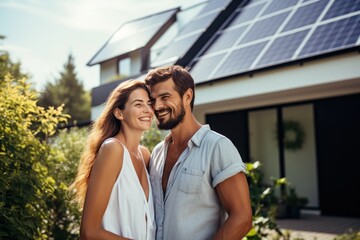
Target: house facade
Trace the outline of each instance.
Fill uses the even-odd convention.
[[[99,64],[101,85],[92,90],[92,120],[97,118],[110,91],[122,81],[132,78],[143,79],[149,69],[159,66],[177,64],[189,67],[196,83],[196,95],[194,113],[200,122],[230,138],[238,149],[245,162],[261,161],[265,179],[270,182],[271,177],[286,177],[296,189],[298,195],[309,198],[307,209],[324,215],[360,217],[359,199],[357,192],[360,187],[359,171],[360,167],[360,46],[360,0],[261,0],[251,1],[233,0],[226,1],[212,0],[202,2],[186,9],[175,8],[128,22],[121,26],[88,63],[89,66]]]

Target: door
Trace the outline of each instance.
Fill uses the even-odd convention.
[[[359,178],[360,165],[360,94],[356,95],[322,100],[315,102],[315,111],[318,160],[320,190],[319,188],[321,212],[325,215],[332,215],[354,217],[360,217],[360,197],[358,193],[360,189],[360,176]]]

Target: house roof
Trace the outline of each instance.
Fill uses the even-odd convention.
[[[309,0],[305,1],[291,0],[259,0],[257,1],[249,1],[245,4],[240,4],[230,17],[224,23],[191,61],[185,64],[193,67],[190,70],[197,84],[214,80],[228,76],[249,72],[285,63],[293,62],[350,48],[358,48],[360,44],[360,0]]]
[[[129,53],[152,44],[153,44],[153,40],[162,30],[168,23],[175,20],[176,14],[181,8],[175,8],[168,10],[162,12],[131,21],[124,23],[110,38],[104,45],[94,56],[88,63],[87,65],[90,66],[100,63],[113,58],[118,57],[124,54]]]
[[[196,49],[192,48],[199,48],[199,43],[206,42],[209,38],[209,33],[215,25],[219,23],[219,18],[225,19],[230,11],[224,11],[227,9],[236,8],[240,1],[238,0],[230,1],[232,0],[226,0],[222,1],[216,0],[211,0],[184,28],[180,31],[178,35],[160,54],[151,64],[151,67],[155,67],[165,65],[178,64],[180,60],[190,53],[196,52]]]
[[[343,52],[360,50],[360,0],[228,0],[224,1],[210,0],[196,17],[189,22],[178,35],[149,66],[154,67],[175,64],[191,67],[190,71],[197,85],[231,77],[250,73],[280,66],[338,54]],[[146,19],[152,19],[157,22],[156,17],[163,20],[162,25],[167,17],[171,18],[180,10],[177,8],[125,23],[93,58],[88,65],[92,65],[108,59],[120,56],[125,50],[117,50],[130,45],[131,40],[121,34],[127,25],[136,27],[134,33],[142,42],[137,48],[147,44],[156,31],[146,32],[139,23],[150,21]],[[99,88],[99,94],[105,94],[113,88],[110,86],[105,92]],[[98,101],[104,101],[103,97]]]

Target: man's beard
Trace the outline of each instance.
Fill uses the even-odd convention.
[[[183,121],[185,114],[185,110],[183,105],[181,105],[179,110],[181,111],[174,117],[176,118],[170,118],[169,120],[165,121],[165,120],[161,122],[161,121],[158,120],[158,128],[164,130],[170,130],[174,128]]]

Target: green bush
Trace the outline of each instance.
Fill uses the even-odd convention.
[[[277,203],[276,199],[275,192],[280,186],[286,184],[286,179],[283,178],[279,179],[272,179],[272,185],[268,185],[264,184],[263,179],[263,174],[260,169],[261,165],[259,161],[252,163],[247,163],[247,173],[249,185],[250,192],[251,204],[253,215],[253,227],[247,235],[245,239],[250,240],[260,240],[266,238],[274,232],[280,236],[283,235],[277,225],[275,221],[277,207]]]
[[[155,121],[153,122],[152,123],[151,127],[149,130],[145,131],[141,139],[141,144],[147,147],[149,149],[150,153],[156,145],[163,140],[165,136],[165,132],[159,130],[156,125]]]
[[[45,139],[55,133],[58,124],[67,120],[68,116],[62,113],[62,107],[45,109],[36,105],[37,97],[36,92],[30,89],[30,85],[26,81],[26,79],[17,80],[7,74],[0,82],[0,194],[0,238],[5,239],[47,239],[46,234],[49,227],[48,215],[49,211],[46,201],[51,198],[54,191],[55,181],[53,177],[49,174],[48,167],[51,163],[48,162],[49,150],[49,146],[40,139]]]
[[[51,152],[49,156],[49,162],[53,163],[49,170],[49,172],[55,180],[53,198],[49,199],[48,205],[51,210],[51,216],[52,226],[48,235],[54,239],[78,239],[79,230],[81,215],[77,204],[72,201],[72,195],[68,191],[68,186],[72,183],[75,178],[81,154],[85,145],[88,132],[88,128],[74,128],[61,130],[56,136],[49,139],[49,143],[51,148]]]

